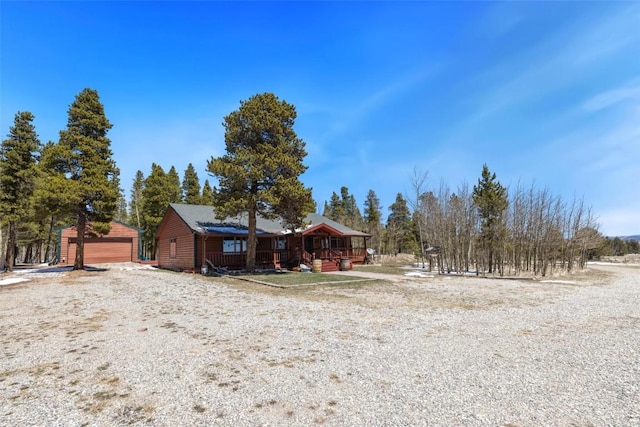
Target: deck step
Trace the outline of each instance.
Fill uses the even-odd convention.
[[[322,272],[332,272],[339,271],[339,265],[335,262],[326,260],[322,260]]]

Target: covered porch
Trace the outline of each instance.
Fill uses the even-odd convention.
[[[316,259],[322,261],[322,271],[338,271],[346,258],[350,264],[366,262],[368,234],[358,232],[354,235],[346,234],[326,224],[320,224],[300,232],[275,235],[259,235],[255,263],[257,269],[278,269],[293,268],[303,264],[311,267]],[[201,243],[203,258],[202,265],[206,265],[227,268],[231,270],[240,270],[245,268],[247,259],[246,235],[236,235],[223,236],[201,236]]]

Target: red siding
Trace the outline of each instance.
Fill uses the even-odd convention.
[[[112,241],[108,238],[86,238],[84,244],[84,264],[102,263],[123,262],[129,262],[134,260],[132,241]],[[71,264],[75,259],[77,246],[74,241],[69,244],[68,256],[67,259]]]
[[[137,261],[138,257],[139,233],[137,229],[118,222],[113,221],[110,223],[111,229],[108,234],[98,237],[85,237],[84,258],[84,263],[89,264],[97,263],[124,262]],[[75,259],[77,244],[76,245],[77,232],[74,226],[61,229],[60,254],[60,263],[65,264],[73,264]]]
[[[172,208],[168,208],[167,212],[157,232],[158,246],[158,267],[163,268],[181,271],[198,269],[200,265],[194,265],[194,235],[183,221]],[[175,239],[176,245],[176,256],[171,258],[170,249],[172,239]]]

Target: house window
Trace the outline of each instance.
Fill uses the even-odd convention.
[[[245,238],[225,237],[223,240],[223,253],[243,253],[247,251],[247,239]]]
[[[176,238],[171,238],[170,241],[170,258],[176,258],[177,254],[177,247]]]
[[[343,245],[342,238],[334,237],[332,237],[331,240],[331,248],[334,249],[340,248],[344,246]]]
[[[272,247],[276,250],[285,250],[286,248],[286,238],[284,237],[275,237],[273,241],[274,243],[274,247]]]

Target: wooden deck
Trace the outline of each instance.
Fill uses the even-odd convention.
[[[310,265],[314,259],[320,259],[326,261],[327,269],[330,264],[336,264],[336,271],[339,267],[341,259],[348,258],[351,263],[364,263],[367,251],[363,248],[343,248],[341,249],[328,249],[317,251],[312,254],[306,252],[302,253],[294,251],[289,251],[285,250],[279,251],[256,251],[256,268],[261,269],[270,269],[291,268],[302,263]],[[232,253],[217,251],[207,251],[205,259],[213,265],[219,267],[225,267],[232,270],[239,270],[245,268],[246,264],[246,253]]]

